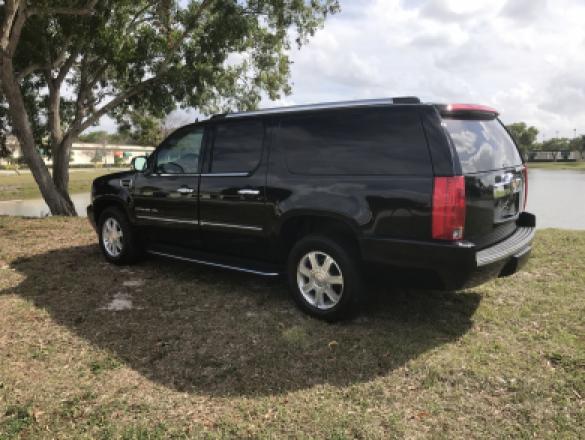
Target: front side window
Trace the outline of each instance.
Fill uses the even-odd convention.
[[[167,138],[157,152],[156,159],[155,172],[163,174],[194,174],[199,172],[199,161],[204,130],[201,126],[178,131]]]
[[[248,120],[222,123],[215,127],[214,142],[212,150],[211,167],[211,173],[247,173],[253,171],[258,165],[261,158],[264,133],[263,122],[256,120]]]

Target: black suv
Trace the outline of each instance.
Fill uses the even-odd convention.
[[[455,290],[514,273],[528,258],[534,237],[535,217],[524,211],[527,193],[527,170],[518,149],[493,109],[481,105],[442,105],[421,103],[416,97],[397,98],[311,105],[220,115],[178,129],[159,145],[150,157],[134,158],[132,171],[103,176],[94,180],[88,216],[98,233],[100,246],[107,260],[117,264],[132,263],[143,253],[269,276],[286,273],[294,300],[308,313],[331,321],[355,312],[363,298],[363,267],[397,268],[402,272],[414,272],[439,288]]]

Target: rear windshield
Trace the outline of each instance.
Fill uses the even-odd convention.
[[[459,157],[463,173],[473,173],[500,169],[515,166],[522,164],[522,159],[513,141],[499,120],[474,120],[444,119],[445,126],[453,141]]]

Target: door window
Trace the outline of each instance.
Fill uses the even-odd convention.
[[[212,150],[211,169],[211,173],[248,173],[254,170],[258,165],[261,159],[264,131],[263,122],[256,120],[229,122],[219,124],[215,129],[214,144]]]
[[[199,161],[204,130],[201,126],[178,131],[167,138],[157,152],[156,158],[155,173],[168,174],[195,174],[199,172]]]
[[[429,152],[419,115],[415,110],[399,108],[372,108],[368,109],[333,110],[310,114],[283,116],[278,133],[278,140],[285,150],[287,165],[292,173],[306,175],[429,175],[432,170]]]

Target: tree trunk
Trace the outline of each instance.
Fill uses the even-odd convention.
[[[19,85],[15,77],[12,60],[9,56],[3,55],[0,64],[0,74],[1,86],[8,105],[8,110],[14,132],[20,144],[23,155],[39,188],[44,199],[53,215],[75,216],[76,212],[66,190],[62,193],[54,183],[50,173],[36,147],[30,122]]]
[[[61,195],[70,205],[75,214],[75,208],[71,200],[68,192],[69,178],[69,162],[72,145],[72,138],[66,135],[53,155],[53,182]]]

